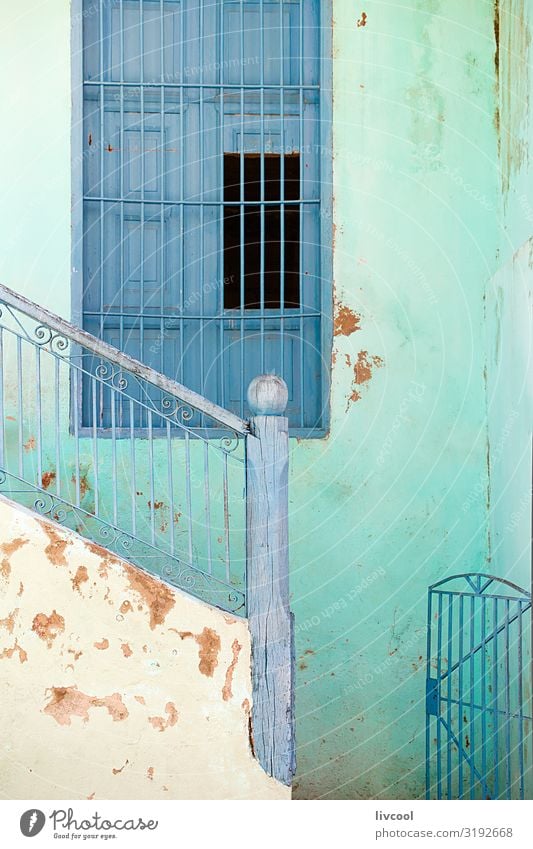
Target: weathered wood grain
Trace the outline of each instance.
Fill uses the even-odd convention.
[[[288,527],[288,422],[287,417],[269,414],[256,416],[250,420],[252,434],[247,437],[247,515],[248,611],[253,653],[253,732],[255,753],[266,772],[289,786],[295,771],[293,687],[293,629],[289,603]]]

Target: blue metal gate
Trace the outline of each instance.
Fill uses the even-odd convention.
[[[533,783],[531,748],[532,721],[531,698],[531,595],[511,582],[489,575],[473,573],[453,576],[429,587],[426,701],[426,797],[440,799],[517,799],[532,798]]]

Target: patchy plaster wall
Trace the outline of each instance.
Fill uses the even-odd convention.
[[[75,535],[0,498],[0,685],[2,693],[1,792],[6,798],[33,798],[290,799],[290,790],[267,776],[251,754],[249,721],[251,700],[250,641],[247,624],[187,597]]]

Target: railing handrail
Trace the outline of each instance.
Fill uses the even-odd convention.
[[[158,372],[150,367],[117,349],[108,343],[95,337],[66,320],[42,307],[0,283],[0,301],[18,310],[38,322],[57,332],[96,355],[117,365],[129,372],[145,380],[168,394],[181,400],[233,431],[245,435],[249,433],[250,427],[246,421],[194,391]]]

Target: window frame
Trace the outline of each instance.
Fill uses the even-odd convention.
[[[321,348],[320,355],[324,366],[321,370],[321,400],[322,404],[321,425],[315,428],[289,427],[289,437],[305,439],[320,439],[329,436],[331,421],[331,381],[333,338],[334,283],[333,264],[333,141],[332,108],[333,95],[332,52],[333,31],[332,0],[320,0],[318,4],[320,17],[320,93],[319,97],[320,131],[320,223],[320,276],[322,288],[320,334]],[[82,328],[83,314],[83,101],[83,0],[71,0],[71,263],[70,286],[72,323]],[[222,428],[196,428],[203,436],[219,438],[225,434]],[[76,403],[81,411],[81,380],[78,399],[71,397],[71,406]],[[134,431],[136,436],[145,437],[145,429],[138,428]],[[106,438],[108,430],[99,428],[99,436]],[[84,435],[85,428],[81,428],[80,435]]]

